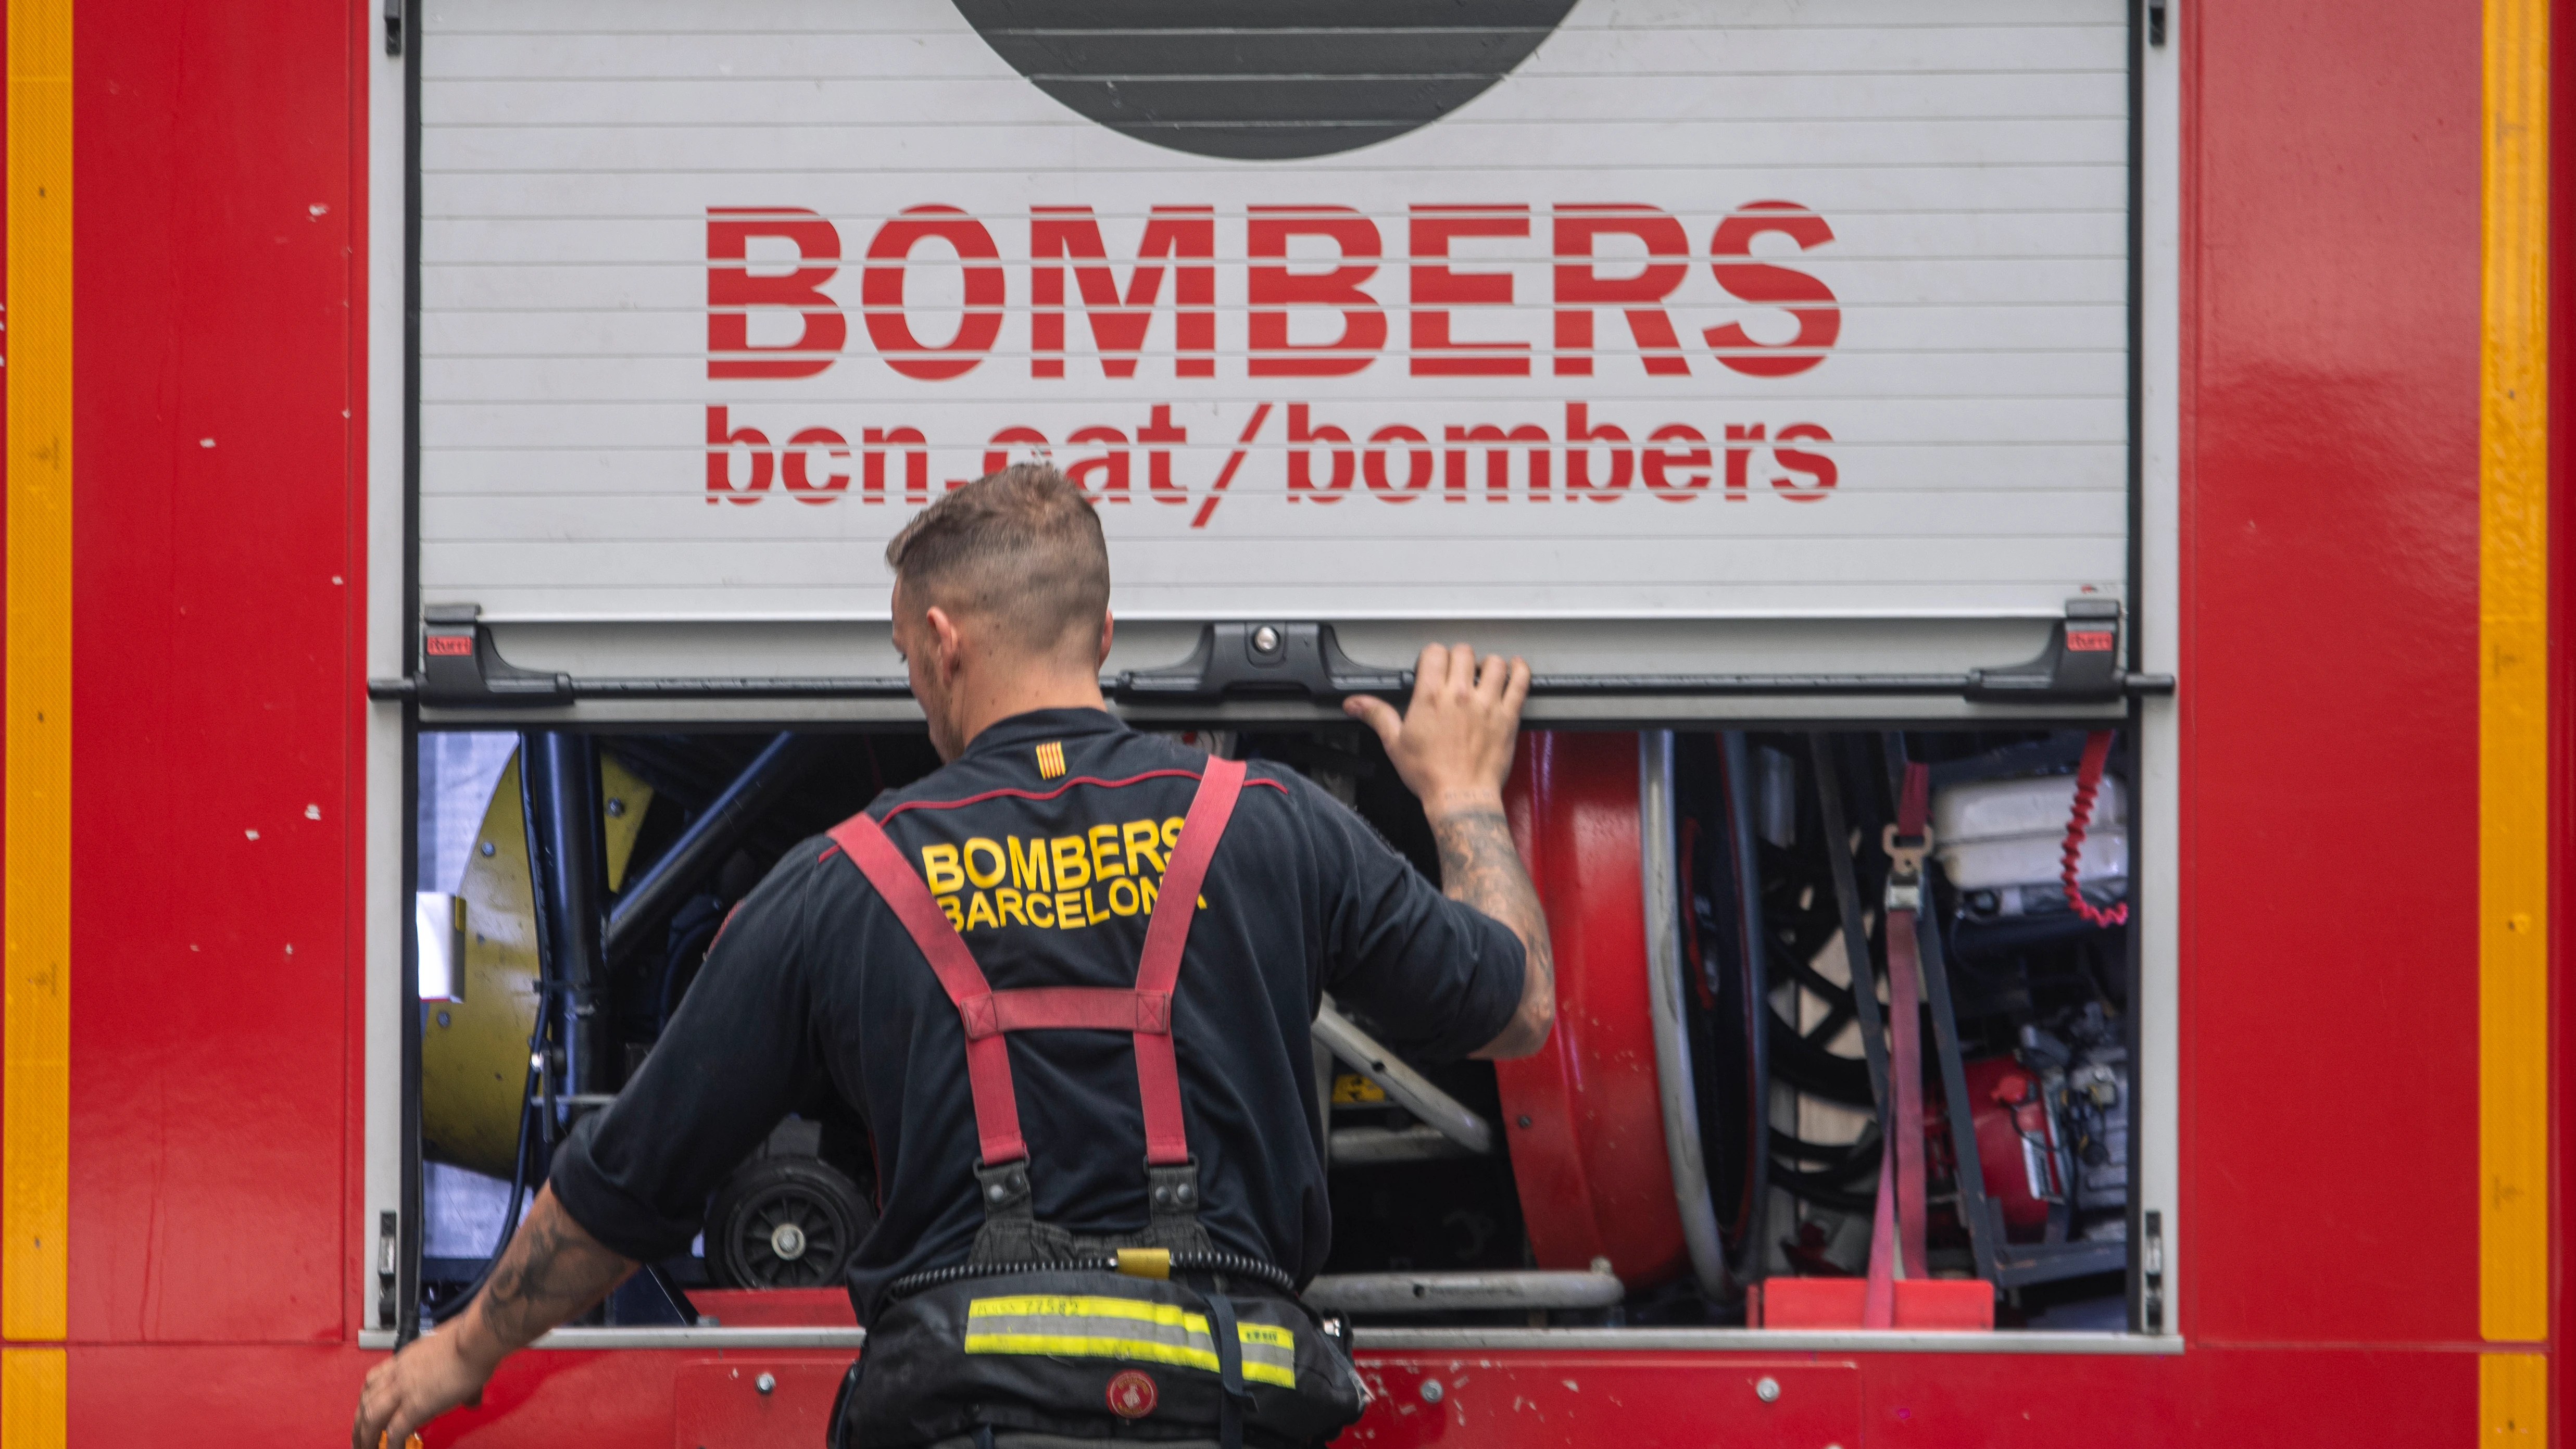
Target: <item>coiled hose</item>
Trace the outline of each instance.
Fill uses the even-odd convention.
[[[888,1290],[891,1297],[898,1300],[935,1286],[980,1277],[1063,1270],[1117,1272],[1118,1259],[1106,1254],[1067,1260],[961,1264],[915,1272],[895,1281]],[[1170,1271],[1213,1273],[1249,1278],[1272,1287],[1284,1295],[1294,1296],[1294,1281],[1287,1272],[1253,1257],[1222,1251],[1170,1253]]]
[[[2084,898],[2077,881],[2080,857],[2114,732],[2102,730],[2089,733],[2079,765],[2070,818],[2063,847],[2061,880],[2068,905],[2079,917],[2100,929],[2127,923],[2129,910],[2124,902],[2105,911]]]

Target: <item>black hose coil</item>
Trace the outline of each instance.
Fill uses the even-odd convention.
[[[918,1271],[896,1280],[888,1289],[891,1298],[899,1300],[934,1286],[980,1277],[1063,1270],[1117,1272],[1117,1258],[1108,1255],[1066,1260],[960,1264]],[[1171,1253],[1170,1266],[1172,1273],[1194,1272],[1232,1275],[1252,1279],[1294,1297],[1294,1281],[1286,1271],[1252,1257],[1222,1251]]]

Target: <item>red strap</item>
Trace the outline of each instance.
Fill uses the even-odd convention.
[[[994,995],[966,945],[926,887],[874,819],[861,812],[828,833],[893,910],[931,966],[966,1026],[969,1076],[984,1166],[1026,1159],[1028,1154],[1020,1132],[1005,1039],[1000,1033]]]
[[[1136,991],[1168,1001],[1174,988],[1196,903],[1212,857],[1228,823],[1245,778],[1245,764],[1211,756],[1164,872],[1142,953]],[[1167,1030],[1159,1034],[1135,1033],[1134,1045],[1149,1165],[1185,1164],[1189,1158],[1172,1036]]]
[[[1894,1249],[1901,1243],[1905,1276],[1929,1277],[1926,1256],[1927,1220],[1919,1039],[1917,912],[1891,909],[1885,920],[1886,959],[1889,976],[1890,1045],[1883,1157],[1862,1326],[1885,1329],[1893,1326]],[[1900,790],[1897,835],[1920,839],[1926,827],[1928,814],[1928,765],[1908,763]]]
[[[1899,1131],[1896,1138],[1897,1190],[1895,1205],[1906,1273],[1910,1277],[1929,1277],[1926,1254],[1926,1204],[1920,1040],[1918,927],[1917,912],[1890,912],[1887,953],[1891,978],[1891,1011],[1895,1024],[1889,1057]],[[1928,765],[1916,761],[1906,765],[1898,815],[1899,834],[1920,838],[1928,829]],[[1966,1103],[1952,1110],[1967,1111]]]
[[[1865,1284],[1861,1327],[1868,1329],[1892,1329],[1894,1325],[1893,1276],[1896,1234],[1894,1204],[1894,1185],[1897,1173],[1894,1158],[1894,1136],[1883,1134],[1882,1155]]]
[[[1170,995],[1121,988],[1046,987],[996,992],[990,999],[994,1009],[986,1033],[1041,1029],[1107,1029],[1168,1036],[1170,1027]],[[977,1035],[976,1026],[969,1024],[969,1037]]]
[[[1908,762],[1905,768],[1900,796],[1897,825],[1901,836],[1921,836],[1928,822],[1929,813],[1928,794],[1928,765],[1920,762]]]
[[[1892,1328],[1895,1249],[1901,1232],[1905,1277],[1928,1277],[1926,1250],[1925,1168],[1918,1054],[1919,1021],[1914,977],[1919,968],[1914,911],[1889,911],[1886,930],[1890,991],[1889,1099],[1863,1318],[1865,1328]]]
[[[1906,1277],[1926,1277],[1926,1194],[1918,997],[1919,971],[1916,912],[1897,911],[1888,913],[1886,954],[1890,976],[1890,1012],[1893,1027],[1889,1055],[1890,1092],[1895,1129],[1891,1135],[1896,1169],[1895,1205]],[[1964,1104],[1951,1110],[1967,1110]]]
[[[1171,1000],[1196,900],[1245,778],[1243,763],[1210,758],[1169,860],[1148,929],[1135,988],[1057,987],[993,991],[953,924],[875,820],[860,813],[828,834],[880,893],[932,967],[963,1023],[983,1165],[1026,1159],[1028,1153],[1019,1129],[1005,1033],[1033,1029],[1106,1029],[1132,1032],[1150,1164],[1162,1165],[1189,1161],[1171,1033]]]

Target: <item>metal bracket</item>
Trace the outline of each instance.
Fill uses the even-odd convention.
[[[1815,731],[1807,736],[1835,893],[1838,922],[1871,1082],[1873,1108],[1884,1113],[1888,1097],[1888,1046],[1861,903],[1861,898],[1842,796],[1843,765],[1831,735]]]
[[[388,57],[400,57],[404,51],[404,0],[383,0],[384,52]]]
[[[602,938],[604,961],[620,964],[650,943],[665,940],[664,928],[683,900],[729,859],[754,826],[789,793],[820,754],[821,739],[784,732],[773,739],[684,829],[641,876],[630,879],[609,912]]]
[[[1438,1128],[1418,1123],[1404,1128],[1354,1127],[1333,1129],[1328,1135],[1330,1163],[1335,1167],[1371,1165],[1394,1162],[1414,1162],[1475,1156]]]
[[[1176,665],[1144,671],[1125,671],[1103,682],[1105,689],[1122,703],[1211,699],[1244,694],[1299,695],[1321,702],[1363,693],[1400,693],[1411,689],[1412,672],[1373,669],[1356,662],[1341,650],[1331,624],[1226,622],[1206,625],[1192,654]]]
[[[1492,1128],[1481,1116],[1449,1096],[1340,1013],[1327,996],[1312,1025],[1312,1036],[1382,1089],[1399,1106],[1470,1153],[1485,1156],[1496,1150]]]
[[[1985,1192],[1980,1149],[1964,1075],[1964,1058],[1938,923],[1918,916],[1915,926],[1918,936],[1918,953],[1936,1053],[1936,1061],[1952,1141],[1955,1182],[1960,1213],[1968,1229],[1978,1276],[2004,1287],[2002,1265],[2005,1251],[2001,1221]]]
[[[377,1249],[377,1327],[389,1329],[397,1324],[398,1243],[399,1215],[393,1211],[382,1211],[379,1215],[380,1228]]]
[[[2163,1289],[2164,1267],[2162,1212],[2155,1209],[2143,1212],[2144,1240],[2141,1267],[2143,1282],[2143,1316],[2145,1331],[2152,1334],[2164,1333],[2164,1306]]]
[[[1963,696],[1975,702],[2109,702],[2130,692],[2130,676],[2118,666],[2123,611],[2117,602],[2103,599],[2077,599],[2066,602],[2064,618],[2038,657],[2017,666],[1970,670]]]
[[[479,604],[448,604],[424,608],[417,698],[428,705],[560,705],[569,703],[574,696],[573,681],[568,674],[528,670],[513,666],[499,656],[488,627],[479,623]]]
[[[1300,1297],[1311,1308],[1351,1313],[1404,1314],[1489,1311],[1596,1310],[1617,1306],[1627,1294],[1621,1279],[1598,1267],[1593,1271],[1503,1270],[1499,1271],[1362,1273],[1317,1276]]]
[[[1933,844],[1933,833],[1927,825],[1920,835],[1902,836],[1896,823],[1888,823],[1883,828],[1881,846],[1890,863],[1884,899],[1884,909],[1891,912],[1902,910],[1920,913],[1923,908],[1923,864]]]
[[[1964,1077],[1964,1057],[1941,929],[1928,913],[1917,913],[1913,921],[1934,1059],[1952,1142],[1953,1170],[1959,1213],[1968,1231],[1976,1275],[2002,1288],[2003,1237],[2001,1220],[1985,1191],[1979,1143]],[[1891,796],[1901,798],[1906,759],[1901,735],[1881,735]],[[1882,831],[1882,844],[1897,840],[1890,825]],[[1922,845],[1928,852],[1930,831],[1927,827]],[[1894,920],[1882,917],[1892,931]]]

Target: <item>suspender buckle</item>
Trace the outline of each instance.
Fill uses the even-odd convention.
[[[1027,1205],[1032,1195],[1026,1159],[1016,1161],[977,1166],[976,1173],[980,1193],[987,1216],[1028,1216]]]
[[[1168,1241],[1167,1231],[1196,1226],[1196,1215],[1201,1199],[1195,1156],[1180,1163],[1160,1165],[1148,1161],[1146,1168],[1149,1190],[1149,1230],[1159,1241]]]
[[[1933,833],[1927,825],[1916,835],[1900,835],[1898,824],[1885,825],[1882,836],[1882,847],[1890,862],[1884,906],[1888,912],[1903,910],[1920,913],[1923,905],[1923,864],[1933,845]]]

